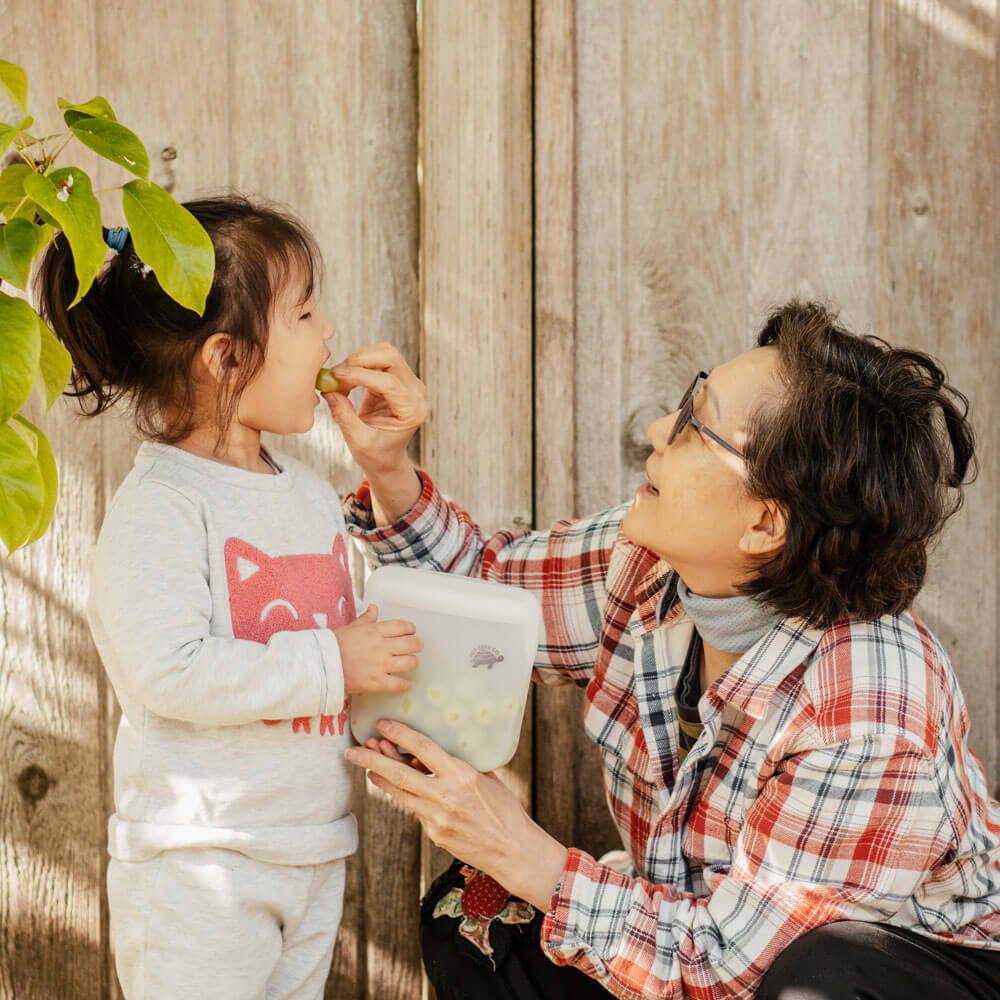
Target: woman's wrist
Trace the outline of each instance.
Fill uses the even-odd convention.
[[[543,913],[548,911],[552,897],[562,878],[569,852],[565,846],[532,821],[530,831],[516,842],[516,853],[504,861],[501,872],[491,873],[510,893],[527,901]]]
[[[373,517],[377,528],[392,524],[406,514],[416,503],[422,491],[422,482],[413,465],[407,458],[403,463],[393,466],[377,468],[362,468],[370,486]]]

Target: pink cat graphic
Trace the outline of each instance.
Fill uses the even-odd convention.
[[[247,542],[235,537],[228,538],[224,547],[234,637],[264,643],[276,632],[323,628],[335,629],[350,622],[357,616],[344,538],[337,535],[331,554],[308,554],[271,557]],[[335,733],[334,716],[320,716],[320,735]],[[292,721],[293,731],[311,732],[309,718],[298,718]],[[346,710],[336,720],[336,728],[342,735],[346,721]],[[281,720],[262,720],[271,725],[279,724]]]

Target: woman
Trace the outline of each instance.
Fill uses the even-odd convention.
[[[696,378],[675,412],[651,424],[647,481],[631,504],[541,532],[502,532],[485,539],[470,519],[406,461],[405,444],[427,412],[421,384],[387,345],[359,351],[338,372],[345,386],[369,389],[358,414],[343,395],[330,400],[332,412],[369,481],[347,502],[349,527],[375,561],[423,565],[529,588],[540,595],[547,632],[535,667],[542,682],[570,681],[588,688],[584,726],[601,750],[607,797],[631,863],[612,866],[556,841],[534,823],[494,775],[481,775],[398,722],[380,729],[385,739],[347,753],[377,784],[418,817],[429,837],[456,856],[538,910],[537,943],[508,927],[535,996],[830,998],[1000,997],[1000,805],[989,798],[984,773],[967,746],[967,712],[946,652],[909,608],[925,577],[927,546],[958,506],[974,452],[965,401],[930,357],[850,334],[820,305],[793,302],[771,314],[753,349]],[[424,959],[441,998],[491,995],[490,971],[428,931],[448,915],[425,908]],[[589,977],[539,983],[540,955]]]

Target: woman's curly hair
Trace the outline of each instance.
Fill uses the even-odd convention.
[[[967,417],[969,400],[946,381],[946,373],[932,357],[919,351],[893,348],[879,337],[854,335],[839,324],[837,315],[819,303],[793,301],[771,313],[758,337],[758,346],[774,345],[780,353],[779,372],[785,391],[777,405],[763,404],[751,422],[747,449],[750,494],[779,502],[788,517],[784,549],[761,566],[743,590],[782,612],[825,628],[844,616],[868,620],[907,609],[919,591],[926,575],[928,545],[962,504],[967,471],[975,478],[974,434]]]

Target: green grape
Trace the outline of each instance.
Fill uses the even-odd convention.
[[[339,382],[330,369],[326,368],[321,368],[318,373],[315,384],[316,389],[322,393],[329,393],[336,392],[339,388]]]

